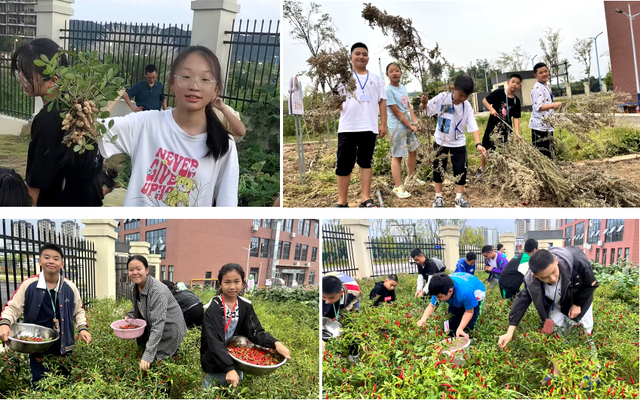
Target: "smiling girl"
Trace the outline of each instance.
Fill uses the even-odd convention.
[[[238,264],[230,263],[222,267],[218,275],[218,282],[220,286],[219,294],[213,298],[209,304],[204,316],[201,343],[201,364],[205,375],[202,388],[207,389],[215,379],[222,384],[229,384],[236,388],[243,376],[242,372],[237,370],[226,346],[226,342],[233,336],[244,336],[257,345],[268,348],[273,348],[286,358],[290,359],[289,350],[281,343],[263,329],[250,301],[238,295],[245,287],[245,274],[242,268]]]
[[[186,334],[187,328],[179,305],[167,287],[162,283],[149,274],[149,267],[146,258],[140,255],[130,256],[127,262],[128,276],[132,283],[130,297],[134,307],[124,318],[127,323],[132,319],[144,319],[147,324],[143,335],[137,339],[138,345],[145,348],[140,361],[140,369],[147,370],[153,362],[174,356]]]
[[[201,206],[237,206],[239,170],[236,147],[230,131],[243,135],[245,130],[241,123],[223,103],[219,96],[222,92],[222,78],[218,59],[207,47],[193,46],[180,53],[172,65],[169,81],[175,92],[176,108],[158,112],[152,111],[129,114],[125,117],[113,118],[114,124],[99,144],[100,150],[105,158],[124,153],[131,157],[132,170],[131,178],[123,206],[163,206],[178,207]],[[220,111],[228,122],[229,130],[224,126],[214,111],[214,107]]]

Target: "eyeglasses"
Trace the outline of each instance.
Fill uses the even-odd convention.
[[[190,76],[184,75],[185,76],[178,75],[174,75],[177,85],[182,88],[187,89],[191,88],[195,83],[199,89],[213,89],[217,81],[212,79],[206,78],[198,79]]]

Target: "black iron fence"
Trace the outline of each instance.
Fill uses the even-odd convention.
[[[467,252],[473,252],[476,256],[476,261],[475,263],[477,271],[485,271],[485,259],[482,253],[482,248],[470,245],[460,245],[459,250],[459,254],[461,258],[466,256]]]
[[[390,274],[409,273],[413,274],[417,272],[417,266],[410,256],[411,251],[415,248],[420,249],[427,258],[436,258],[444,262],[444,244],[437,242],[427,242],[423,240],[417,240],[414,238],[388,237],[382,238],[371,238],[365,243],[370,251],[370,255],[373,268],[373,273],[372,277],[382,276]]]
[[[358,269],[355,265],[353,247],[354,237],[349,228],[339,225],[324,224],[322,232],[322,273],[335,272],[341,272],[351,276],[355,276]]]
[[[0,113],[12,117],[26,120],[30,119],[34,111],[34,98],[26,96],[20,84],[11,70],[11,53],[0,52]]]
[[[253,102],[267,101],[273,94],[263,89],[265,85],[271,85],[278,88],[280,65],[280,44],[279,21],[269,21],[267,27],[263,19],[258,29],[258,21],[254,20],[250,31],[250,21],[245,21],[244,31],[242,20],[238,21],[237,28],[235,19],[231,31],[224,32],[231,35],[231,40],[223,42],[230,45],[227,69],[227,81],[225,95],[228,104],[235,109],[242,112]]]
[[[116,298],[121,299],[125,298],[128,299],[130,294],[131,282],[128,275],[128,270],[127,261],[130,255],[128,254],[115,254],[115,262],[116,284]],[[149,265],[149,275],[156,277],[156,265]]]
[[[42,272],[38,262],[40,247],[47,243],[54,242],[62,248],[65,257],[63,271],[65,276],[77,286],[86,307],[90,305],[91,299],[95,298],[95,269],[96,253],[93,243],[85,240],[64,235],[40,231],[36,232],[33,225],[23,221],[9,221],[10,228],[7,232],[7,221],[3,219],[0,238],[0,304],[5,305],[23,280]]]

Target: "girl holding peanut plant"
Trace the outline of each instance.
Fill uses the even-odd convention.
[[[241,123],[223,103],[219,96],[222,91],[222,77],[218,59],[207,47],[193,46],[180,53],[171,68],[169,85],[175,90],[176,108],[158,112],[154,111],[135,113],[105,121],[105,126],[111,126],[99,143],[101,153],[106,158],[119,154],[126,154],[131,157],[132,171],[124,206],[163,206],[178,207],[201,206],[237,206],[239,170],[236,146],[230,131],[240,135],[244,135],[244,128]],[[228,123],[228,130],[222,123],[214,111],[214,107],[221,111]]]
[[[45,67],[41,61],[42,55],[51,60],[61,49],[55,42],[46,38],[38,38],[18,48],[12,56],[11,69],[20,83],[26,95],[30,97],[41,97],[44,106],[34,118],[31,127],[31,140],[29,144],[26,173],[26,183],[34,206],[102,206],[102,191],[100,179],[103,160],[97,148],[84,151],[81,155],[62,142],[67,132],[63,128],[64,124],[58,102],[54,100],[56,95],[58,76],[45,75]],[[58,60],[60,66],[66,67],[68,63],[63,53]]]

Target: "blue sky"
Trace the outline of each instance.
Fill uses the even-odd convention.
[[[598,51],[600,55],[600,68],[603,76],[607,74],[609,61],[608,52],[608,40],[603,1],[583,0],[579,2],[542,0],[534,1],[371,1],[372,4],[392,14],[412,19],[414,27],[419,31],[426,47],[431,49],[437,41],[445,58],[457,66],[466,66],[478,59],[486,58],[491,61],[498,58],[500,52],[509,52],[519,45],[532,56],[537,55],[536,61],[540,61],[543,54],[538,41],[546,27],[561,28],[560,58],[568,58],[572,66],[569,71],[574,78],[584,78],[583,67],[574,56],[573,47],[576,38],[584,39],[604,32],[598,39]],[[368,44],[370,57],[369,71],[379,74],[378,57],[383,67],[392,61],[383,47],[390,41],[378,29],[372,30],[361,16],[363,1],[317,1],[322,7],[322,11],[331,15],[337,30],[337,36],[346,46],[358,41]],[[288,25],[285,21],[282,31],[282,46],[289,51],[283,54],[282,83],[288,87],[289,78],[301,71],[307,69],[306,60],[310,55],[306,46],[290,38]],[[409,91],[416,90],[418,86],[416,79],[406,87]],[[595,55],[592,61],[591,75],[597,76]],[[303,78],[302,83],[306,86],[310,80]]]
[[[191,8],[191,0],[109,0],[105,1],[89,0],[76,0],[73,5],[74,11],[73,19],[96,21],[167,24],[192,24],[193,14]],[[279,0],[236,0],[241,7],[237,19],[265,19],[279,20],[281,11]]]

